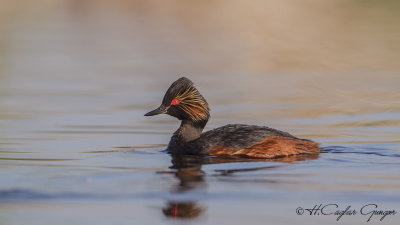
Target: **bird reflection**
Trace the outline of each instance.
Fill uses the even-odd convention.
[[[192,190],[205,188],[206,183],[204,181],[204,173],[201,169],[202,165],[204,162],[204,157],[199,156],[183,155],[172,155],[172,164],[171,169],[175,169],[174,175],[178,178],[179,182],[178,184],[173,186],[171,190],[172,193],[183,193]],[[164,216],[175,218],[196,218],[204,212],[205,208],[198,205],[198,203],[194,201],[169,201],[163,209]]]
[[[183,193],[196,190],[203,190],[207,188],[204,171],[202,169],[202,165],[209,164],[236,162],[252,162],[256,161],[283,162],[289,163],[294,161],[313,160],[318,158],[318,154],[305,154],[301,155],[296,155],[274,159],[243,159],[231,158],[211,157],[191,155],[171,155],[172,159],[172,164],[170,168],[174,170],[171,174],[178,178],[179,183],[171,187],[171,193]],[[194,200],[181,201],[171,200],[166,203],[162,211],[164,215],[170,218],[182,218],[191,219],[196,218],[203,214],[206,208]],[[266,167],[234,169],[216,170],[216,172],[220,172],[220,176],[232,175],[231,173],[270,169],[275,169],[286,165],[272,165]]]

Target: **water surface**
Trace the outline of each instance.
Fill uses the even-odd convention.
[[[338,204],[343,211],[348,205],[358,210],[366,204],[375,203],[382,210],[400,210],[400,97],[399,34],[400,11],[397,1],[326,1],[322,4],[317,1],[255,1],[246,4],[241,1],[196,3],[184,1],[116,1],[112,3],[89,1],[24,1],[25,5],[4,0],[0,12],[0,219],[2,224],[268,224],[306,223],[311,224],[338,224],[336,216],[296,215],[297,207],[310,208],[320,204]],[[266,125],[320,142],[324,152],[317,156],[304,156],[262,161],[188,157],[173,158],[164,151],[171,135],[178,126],[178,121],[167,116],[144,118],[144,113],[158,106],[169,84],[183,75],[192,79],[210,104],[212,117],[205,130],[231,123]],[[365,224],[368,217],[359,215],[340,218],[343,223]],[[380,217],[372,217],[372,224],[397,224],[400,218],[398,214],[379,221]]]

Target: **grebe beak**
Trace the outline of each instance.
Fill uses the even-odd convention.
[[[161,106],[156,109],[149,112],[144,115],[145,116],[152,116],[160,114],[166,113],[168,109],[167,107],[161,105]]]

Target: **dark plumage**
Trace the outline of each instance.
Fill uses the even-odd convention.
[[[172,153],[177,154],[206,154],[218,156],[233,157],[268,158],[274,158],[304,153],[316,153],[320,152],[318,144],[309,140],[296,138],[289,133],[263,126],[232,124],[221,127],[202,133],[203,130],[210,117],[208,104],[189,79],[182,77],[173,83],[167,91],[160,107],[144,115],[149,116],[164,113],[175,117],[182,121],[180,127],[173,135],[168,146],[168,150]]]

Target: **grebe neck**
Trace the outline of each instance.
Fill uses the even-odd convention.
[[[185,144],[200,137],[205,126],[207,122],[208,121],[202,121],[201,123],[192,121],[190,120],[182,120],[180,127],[178,129],[173,135],[169,143],[168,148],[171,151],[177,153],[181,150],[183,150]]]
[[[179,128],[174,134],[179,141],[185,143],[196,139],[200,137],[204,128],[205,124],[204,125],[197,123],[192,122],[194,121],[186,120],[182,120],[181,124]]]

